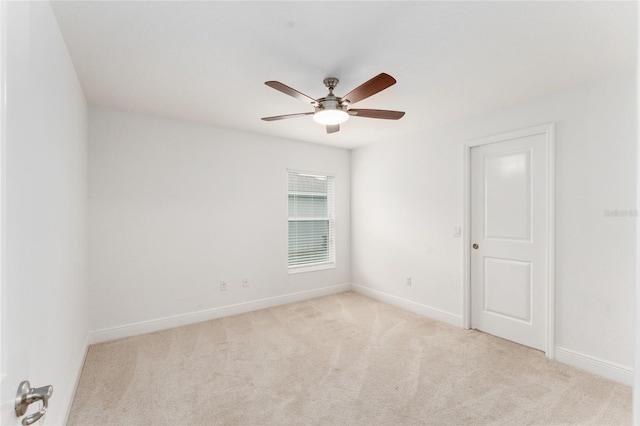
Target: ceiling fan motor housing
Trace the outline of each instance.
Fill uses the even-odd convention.
[[[328,96],[323,98],[318,99],[318,103],[315,107],[316,112],[324,110],[340,110],[346,112],[348,108],[348,104],[342,104],[340,98],[338,98],[333,95]]]
[[[349,106],[340,104],[340,99],[331,94],[324,98],[318,99],[318,104],[315,106],[314,121],[326,125],[336,125],[345,122],[349,116],[347,111]]]

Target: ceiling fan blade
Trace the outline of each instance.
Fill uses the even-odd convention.
[[[292,88],[277,81],[268,81],[264,84],[275,89],[281,92],[291,96],[300,100],[307,103],[316,104],[316,100]]]
[[[371,96],[391,86],[396,83],[396,80],[391,76],[385,73],[381,73],[354,89],[346,95],[342,97],[342,100],[348,100],[350,104],[353,104]]]
[[[326,131],[328,134],[338,132],[340,129],[340,125],[338,124],[334,124],[336,125],[326,125]]]
[[[315,113],[313,112],[307,112],[303,113],[299,113],[283,115],[267,117],[260,118],[264,121],[274,121],[291,118],[299,117],[303,116],[312,115]]]
[[[406,112],[400,111],[385,110],[373,109],[349,109],[348,112],[351,116],[352,115],[359,117],[373,118],[380,119],[387,119],[396,120],[402,118]]]

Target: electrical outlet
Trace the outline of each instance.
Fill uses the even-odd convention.
[[[223,280],[221,280],[220,283],[220,291],[226,291],[227,289],[227,282]]]
[[[242,280],[242,284],[244,288],[250,287],[249,286],[249,280],[247,278],[243,278]]]
[[[406,286],[412,286],[412,277],[410,276],[406,278]]]

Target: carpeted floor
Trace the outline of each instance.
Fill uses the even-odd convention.
[[[68,425],[504,425],[556,425],[565,424],[630,425],[632,389],[627,387],[547,359],[542,353],[480,332],[460,329],[410,313],[352,292],[326,297],[91,346],[89,350],[69,420]]]

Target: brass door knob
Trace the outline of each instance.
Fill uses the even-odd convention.
[[[474,243],[472,247],[475,249],[478,249],[479,247],[480,246],[476,243]]]

